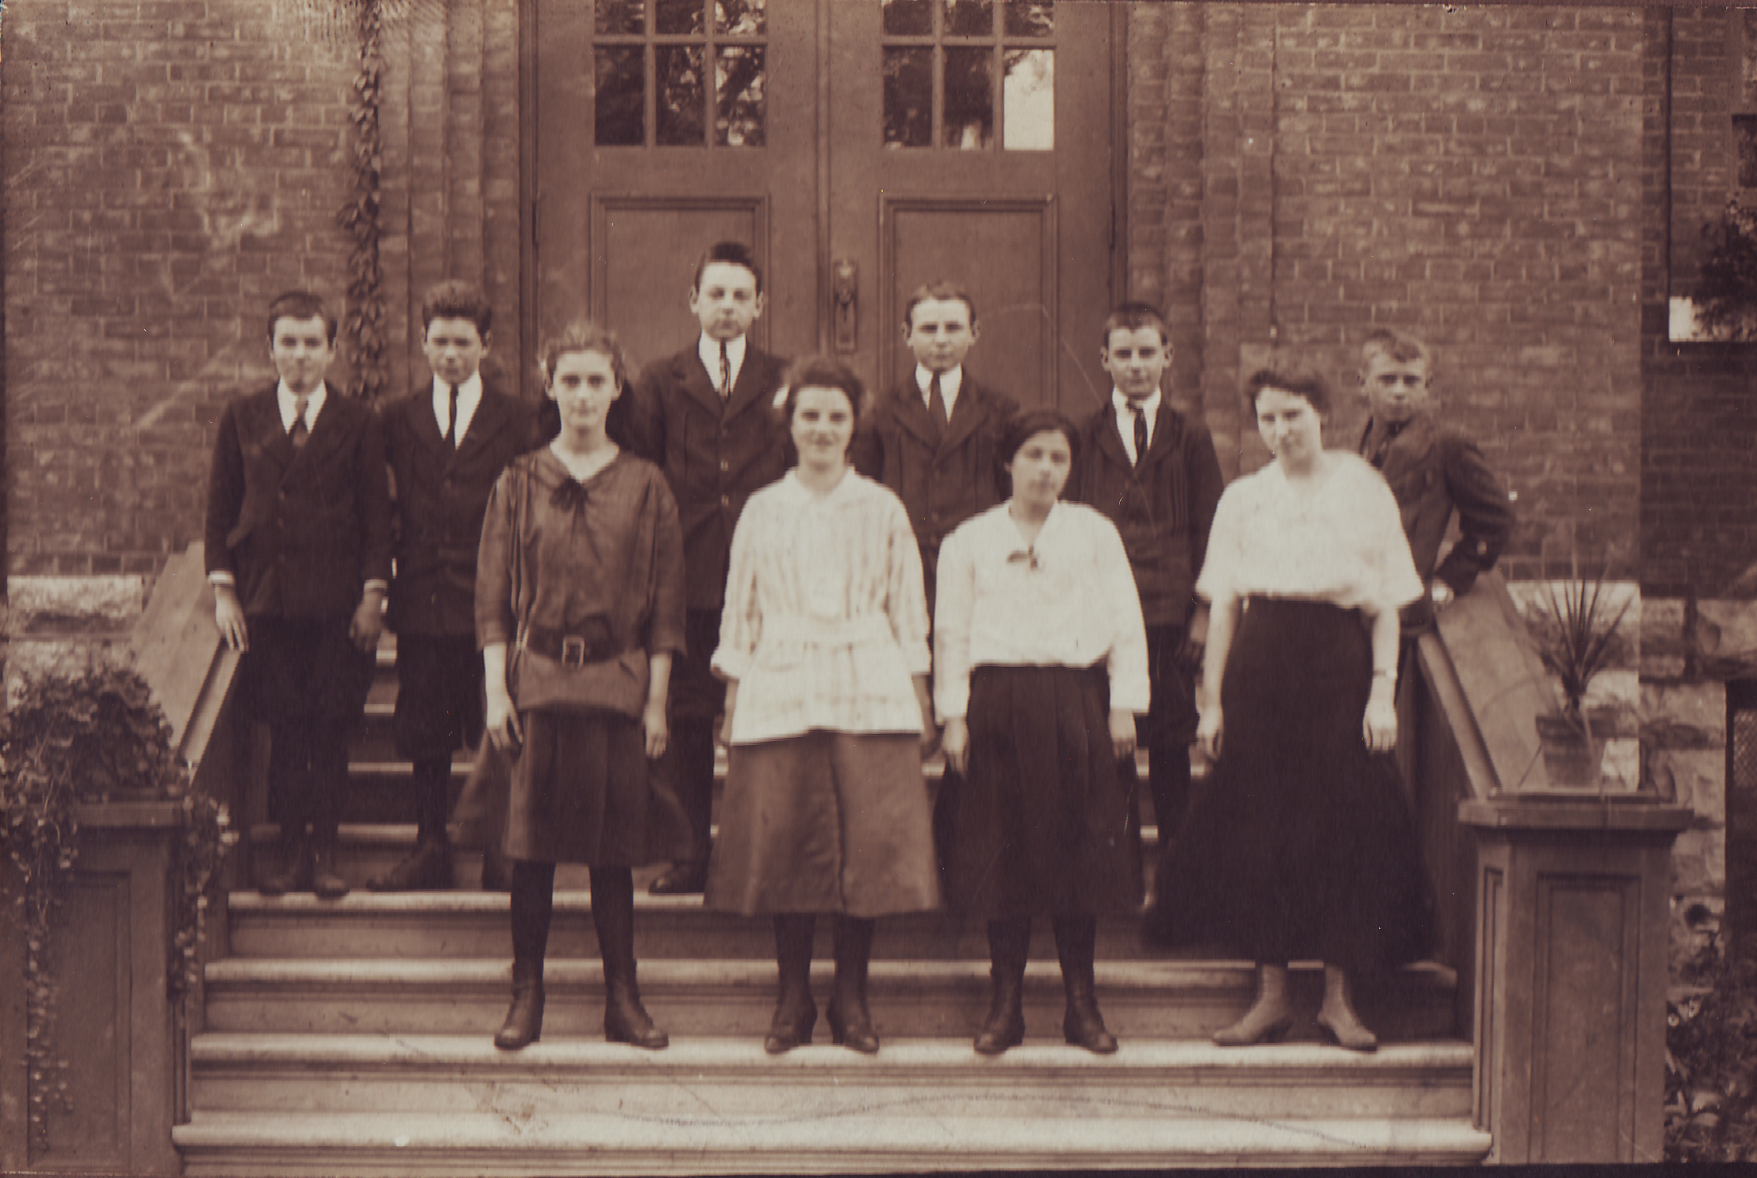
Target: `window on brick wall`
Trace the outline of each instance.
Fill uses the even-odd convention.
[[[960,150],[1054,150],[1055,34],[1053,0],[879,0],[882,7],[883,141],[886,148],[938,148]]]
[[[767,21],[764,0],[597,0],[593,15],[594,85],[594,142],[599,146],[761,147],[765,142]]]

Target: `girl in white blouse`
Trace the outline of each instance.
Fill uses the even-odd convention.
[[[951,828],[945,861],[947,897],[953,906],[988,919],[993,985],[991,1010],[974,1043],[978,1053],[998,1054],[1023,1041],[1022,986],[1032,916],[1050,913],[1068,1001],[1063,1028],[1067,1042],[1104,1054],[1118,1049],[1096,1006],[1094,968],[1096,912],[1137,910],[1143,893],[1134,765],[1135,715],[1149,710],[1147,651],[1141,609],[1124,547],[1114,525],[1095,509],[1058,500],[1076,456],[1077,430],[1057,412],[1026,412],[1005,428],[997,454],[1011,499],[962,524],[942,546],[937,580],[935,693],[948,765],[964,774],[945,803]]]
[[[1377,1041],[1354,1011],[1348,978],[1415,960],[1431,947],[1432,909],[1405,796],[1390,751],[1396,742],[1395,683],[1399,608],[1422,593],[1394,498],[1378,473],[1353,454],[1323,449],[1321,431],[1330,400],[1318,379],[1261,371],[1247,383],[1259,430],[1276,461],[1227,487],[1218,507],[1196,592],[1211,604],[1198,739],[1214,765],[1162,859],[1146,935],[1159,943],[1225,943],[1246,947],[1258,964],[1258,998],[1241,1020],[1213,1035],[1219,1045],[1240,1045],[1281,1037],[1291,1025],[1286,966],[1291,958],[1325,962],[1324,999],[1316,1019],[1320,1031],[1345,1048],[1372,1051]]]
[[[835,989],[826,1015],[834,1042],[871,1054],[879,1045],[867,1005],[866,980],[875,916],[938,907],[939,892],[921,755],[936,737],[927,691],[928,626],[919,550],[902,504],[890,490],[850,470],[845,455],[861,409],[861,384],[841,362],[823,356],[799,362],[788,374],[783,408],[800,458],[797,467],[747,500],[733,536],[720,640],[711,665],[727,682],[724,737],[729,749],[728,777],[704,895],[708,908],[774,916],[780,995],[764,1048],[774,1055],[810,1041],[817,1011],[808,987],[815,913],[835,913]]]

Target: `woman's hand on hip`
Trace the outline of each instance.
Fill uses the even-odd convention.
[[[1373,752],[1389,752],[1396,746],[1398,728],[1395,704],[1390,700],[1382,699],[1376,694],[1368,700],[1363,723],[1363,735],[1367,747]]]
[[[964,717],[954,717],[946,721],[940,740],[940,745],[949,768],[960,774],[967,774],[969,754],[969,733],[967,723]]]
[[[1109,729],[1115,755],[1120,760],[1132,756],[1136,747],[1136,726],[1134,713],[1124,709],[1112,709],[1109,714]]]
[[[490,683],[485,692],[485,725],[488,736],[497,749],[510,755],[517,755],[522,744],[522,731],[516,709],[504,684],[497,685]]]
[[[664,754],[668,741],[668,726],[665,701],[661,700],[656,702],[650,701],[645,704],[642,715],[642,728],[646,754],[649,759],[657,759]]]
[[[1200,713],[1197,734],[1197,740],[1204,755],[1211,761],[1219,759],[1222,742],[1223,716],[1219,703],[1212,703]]]

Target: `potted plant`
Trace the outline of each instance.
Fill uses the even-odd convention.
[[[1546,581],[1542,597],[1548,616],[1540,636],[1539,651],[1544,666],[1557,677],[1562,699],[1560,711],[1537,717],[1538,732],[1551,782],[1564,785],[1591,785],[1599,783],[1603,742],[1593,734],[1590,714],[1584,703],[1592,679],[1608,665],[1615,651],[1615,634],[1634,598],[1626,598],[1614,609],[1602,575],[1587,582],[1576,572],[1558,588]]]

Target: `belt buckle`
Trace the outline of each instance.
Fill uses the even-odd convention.
[[[584,638],[579,636],[567,636],[562,639],[561,661],[564,667],[583,667],[586,660],[586,642]]]

